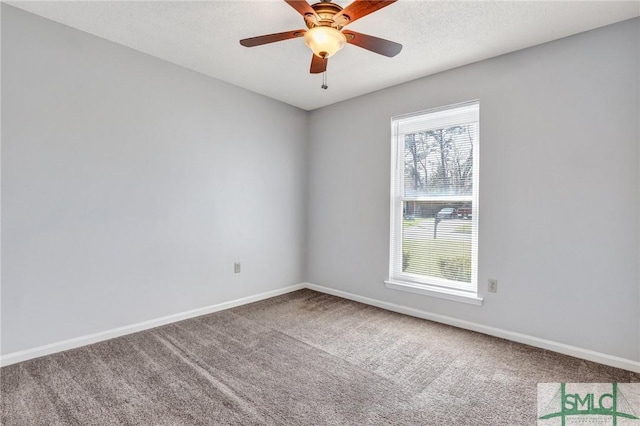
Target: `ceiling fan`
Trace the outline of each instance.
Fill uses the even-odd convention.
[[[240,40],[241,46],[252,47],[299,37],[303,37],[306,45],[313,51],[310,73],[322,73],[326,71],[328,59],[348,43],[388,57],[393,57],[401,51],[402,45],[391,41],[353,31],[342,29],[347,25],[367,15],[394,3],[397,0],[356,0],[344,8],[330,1],[321,1],[312,5],[305,0],[284,0],[292,7],[302,15],[307,29],[302,29],[254,37]]]

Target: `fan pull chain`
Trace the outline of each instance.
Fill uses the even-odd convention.
[[[321,88],[325,90],[328,88],[327,81],[327,71],[325,70],[322,75],[323,75],[323,80]]]

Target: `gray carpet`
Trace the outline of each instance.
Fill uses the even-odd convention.
[[[639,375],[495,338],[397,314],[305,289],[290,294],[2,368],[0,374],[2,425],[241,425],[535,425],[537,382],[640,382]]]

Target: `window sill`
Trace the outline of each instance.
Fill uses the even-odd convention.
[[[417,284],[408,282],[396,281],[391,281],[387,280],[384,285],[388,288],[433,297],[469,304],[478,305],[478,306],[482,305],[483,299],[472,293],[458,290],[441,288],[422,284]]]

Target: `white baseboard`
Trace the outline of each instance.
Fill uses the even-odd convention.
[[[640,362],[614,356],[527,335],[459,319],[403,306],[342,291],[309,283],[303,283],[306,288],[388,310],[465,329],[548,350],[590,361],[634,372],[640,373]]]
[[[83,346],[141,331],[183,320],[231,308],[284,294],[305,288],[305,284],[298,284],[262,293],[218,304],[192,310],[134,324],[66,340],[8,354],[0,357],[0,366],[5,366],[35,358]]]
[[[8,354],[0,357],[0,366],[5,366],[35,358],[91,344],[187,319],[231,308],[277,296],[305,288],[355,301],[387,310],[450,325],[461,328],[560,353],[582,359],[635,372],[640,374],[640,362],[634,361],[565,344],[535,337],[515,332],[416,309],[309,283],[302,283],[206,307],[196,309],[101,332],[49,344]]]

